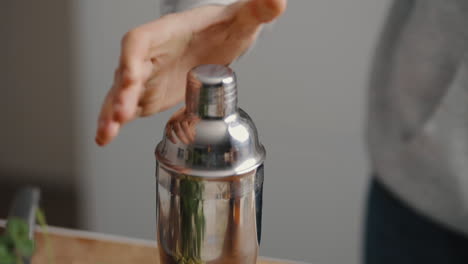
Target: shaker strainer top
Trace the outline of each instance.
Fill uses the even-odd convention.
[[[256,168],[265,160],[265,149],[259,141],[256,128],[250,117],[241,109],[237,107],[237,90],[235,73],[229,67],[211,64],[198,66],[189,72],[187,78],[186,106],[175,113],[166,125],[165,134],[162,141],[157,145],[156,156],[161,165],[167,169],[180,173],[205,177],[222,177],[242,174]]]

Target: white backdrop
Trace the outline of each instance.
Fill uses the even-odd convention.
[[[268,153],[266,167],[262,255],[319,263],[358,263],[360,254],[363,206],[368,170],[362,137],[364,119],[365,93],[369,68],[374,46],[390,1],[358,0],[354,1],[324,0],[290,0],[286,14],[261,40],[250,54],[234,65],[239,77],[240,105],[250,113],[257,125]],[[154,238],[155,214],[155,189],[153,148],[162,135],[163,126],[173,110],[158,116],[137,121],[126,127],[118,139],[107,148],[100,149],[93,144],[96,119],[100,103],[112,80],[113,72],[117,62],[121,37],[128,29],[157,17],[159,3],[154,0],[82,0],[74,2],[75,66],[79,89],[77,95],[79,163],[82,190],[84,194],[84,222],[89,229],[144,238]]]

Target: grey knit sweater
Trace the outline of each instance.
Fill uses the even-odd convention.
[[[396,0],[391,9],[378,46],[376,51],[369,89],[368,121],[366,138],[372,166],[382,183],[398,197],[414,209],[447,227],[468,235],[468,34],[468,0]],[[236,0],[165,0],[163,4],[163,12],[172,12],[191,8],[207,4],[229,4]]]

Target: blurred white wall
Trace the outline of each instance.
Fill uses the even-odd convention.
[[[240,104],[254,118],[268,152],[266,167],[262,255],[319,263],[358,263],[360,253],[363,205],[368,172],[362,137],[367,76],[374,46],[390,1],[359,0],[353,1],[307,0],[290,0],[288,10],[271,32],[267,32],[252,53],[234,65],[240,81]],[[108,147],[100,150],[93,142],[99,105],[112,81],[113,71],[117,63],[121,36],[129,29],[157,17],[159,3],[154,0],[74,0],[76,62],[78,94],[78,163],[82,180],[81,187],[84,194],[84,221],[89,229],[144,238],[155,238],[155,189],[153,149],[162,134],[163,126],[173,110],[155,117],[139,120],[127,126],[117,140]]]

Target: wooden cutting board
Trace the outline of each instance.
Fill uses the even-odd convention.
[[[52,259],[54,264],[152,264],[159,264],[159,258],[156,246],[156,242],[119,237],[87,232],[51,227],[48,232],[48,238],[53,249]],[[31,264],[50,264],[48,252],[45,239],[47,238],[40,229],[36,234],[37,248]],[[260,259],[258,264],[276,264],[287,263],[291,264],[294,262],[286,262],[274,260]],[[2,222],[0,222],[0,233],[1,231]]]

